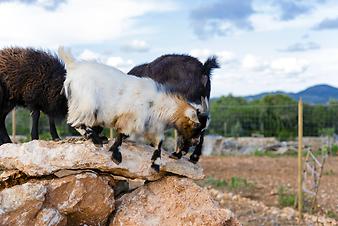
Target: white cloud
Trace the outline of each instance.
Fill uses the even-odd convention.
[[[236,58],[235,54],[229,51],[219,51],[221,52],[216,52],[215,55],[218,56],[219,60],[221,64],[227,64],[235,61],[236,59]]]
[[[290,75],[299,74],[305,72],[308,68],[310,63],[305,60],[298,59],[290,57],[287,58],[281,58],[274,60],[270,63],[270,70],[275,73],[285,74]]]
[[[141,40],[134,40],[122,46],[122,49],[126,51],[133,52],[145,52],[149,51],[150,47],[145,41]]]
[[[255,9],[258,13],[255,14],[250,17],[250,20],[254,28],[254,30],[259,32],[283,30],[288,29],[312,28],[312,27],[320,22],[324,19],[329,15],[336,15],[337,9],[338,11],[338,6],[335,1],[331,0],[326,0],[326,1],[315,7],[309,11],[305,14],[301,14],[293,19],[287,20],[281,20],[278,17],[278,12],[279,10],[263,1],[256,1],[260,4],[255,4]]]
[[[243,57],[242,64],[241,63],[242,68],[246,70],[259,72],[263,73],[276,74],[286,75],[286,76],[290,75],[294,75],[303,73],[307,70],[309,66],[309,62],[306,60],[299,59],[292,57],[287,57],[277,58],[270,60],[264,60],[261,58],[251,54],[248,54]]]
[[[213,55],[216,55],[218,58],[219,62],[223,65],[225,65],[236,61],[236,57],[234,53],[230,51],[222,50],[224,51],[212,51],[208,49],[193,49],[190,51],[190,55],[198,58],[203,62],[209,57]]]
[[[267,69],[268,65],[268,63],[264,61],[260,58],[251,54],[246,54],[248,55],[245,55],[242,61],[242,66],[244,69],[256,71],[263,71]]]
[[[131,69],[134,64],[132,60],[130,59],[128,59],[126,60],[121,57],[111,56],[106,60],[106,64],[110,66],[116,67],[125,72],[127,72]]]
[[[90,50],[86,49],[79,55],[79,57],[81,60],[85,60],[89,61],[94,60],[98,61],[102,60],[102,55],[99,54]]]
[[[198,58],[202,58],[202,59],[206,58],[211,55],[211,51],[208,49],[193,49],[190,51],[190,55],[191,55]]]
[[[95,3],[90,0],[67,0],[52,11],[40,6],[50,4],[50,1],[41,1],[28,4],[16,1],[4,2],[0,3],[0,25],[1,29],[0,38],[0,46],[11,45],[21,45],[25,46],[30,45],[48,47],[56,47],[60,45],[72,45],[77,44],[100,43],[135,32],[133,28],[134,18],[153,11],[157,12],[162,11],[171,10],[175,7],[173,3],[150,0],[137,1],[135,0],[113,1],[109,0],[101,0]]]
[[[120,56],[113,56],[105,54],[101,54],[96,52],[91,51],[91,50],[86,49],[81,53],[80,54],[78,58],[81,60],[94,61],[95,61],[114,67],[115,67],[122,71],[126,73],[135,65],[132,59],[125,59]]]

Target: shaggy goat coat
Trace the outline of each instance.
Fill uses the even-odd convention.
[[[56,56],[51,53],[31,48],[5,48],[0,51],[0,128],[0,144],[10,142],[4,123],[7,114],[16,106],[20,106],[25,107],[34,112],[42,111],[50,117],[55,118],[65,118],[67,111],[67,101],[65,96],[60,94],[65,78],[66,71],[63,63]]]
[[[59,52],[60,57],[65,61],[67,70],[66,80],[64,84],[65,93],[68,99],[68,105],[69,109],[67,122],[76,128],[80,127],[84,125],[88,127],[99,126],[114,128],[120,133],[128,135],[142,135],[152,144],[157,145],[163,138],[163,132],[169,126],[175,126],[182,135],[186,137],[194,137],[194,130],[199,123],[195,109],[180,97],[166,92],[166,89],[161,85],[148,78],[138,78],[134,76],[127,75],[115,68],[95,62],[82,61],[77,63],[70,54],[65,52],[60,47]]]

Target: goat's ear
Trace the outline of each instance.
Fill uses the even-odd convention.
[[[202,80],[201,80],[204,87],[206,87],[207,83],[209,79],[209,78],[207,75],[203,75],[202,78]]]
[[[194,109],[190,108],[185,111],[185,116],[189,118],[189,120],[190,120],[195,123],[199,123],[199,120],[197,115],[197,111]]]

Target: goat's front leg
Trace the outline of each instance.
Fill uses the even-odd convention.
[[[191,155],[189,161],[195,164],[199,161],[200,156],[202,155],[202,151],[204,139],[205,132],[203,131],[200,136],[200,139],[198,144],[195,148],[195,149]]]
[[[59,141],[60,139],[60,137],[58,135],[55,124],[54,118],[50,117],[49,118],[49,123],[50,133],[51,135],[53,140],[55,141]]]
[[[40,111],[39,110],[35,110],[31,112],[32,122],[31,135],[31,139],[34,140],[38,140],[39,138],[38,124],[39,124]]]
[[[152,160],[152,164],[151,167],[157,172],[161,171],[160,170],[160,166],[161,152],[161,148],[163,141],[164,140],[160,140],[158,144],[157,145],[156,144],[157,148],[153,153],[151,160]]]
[[[122,162],[122,156],[120,151],[119,148],[121,145],[124,139],[125,139],[129,136],[122,133],[118,133],[114,143],[110,148],[109,151],[113,152],[112,155],[112,159],[114,163],[118,165],[119,164]]]

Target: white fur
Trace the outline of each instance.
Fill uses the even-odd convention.
[[[105,127],[115,127],[112,123],[115,118],[127,113],[132,113],[136,116],[128,120],[121,132],[127,135],[142,135],[146,133],[154,135],[153,139],[154,143],[159,143],[163,138],[165,129],[173,126],[171,119],[178,108],[177,99],[158,89],[158,84],[149,78],[140,78],[126,74],[115,68],[95,62],[81,61],[83,62],[75,62],[75,59],[61,48],[59,48],[59,55],[65,63],[67,67],[67,74],[64,86],[66,96],[68,99],[68,117],[67,122],[74,127],[78,127],[83,124],[90,127],[98,125]],[[195,108],[191,107],[185,114],[193,121],[198,121]],[[95,119],[95,113],[98,115]]]

